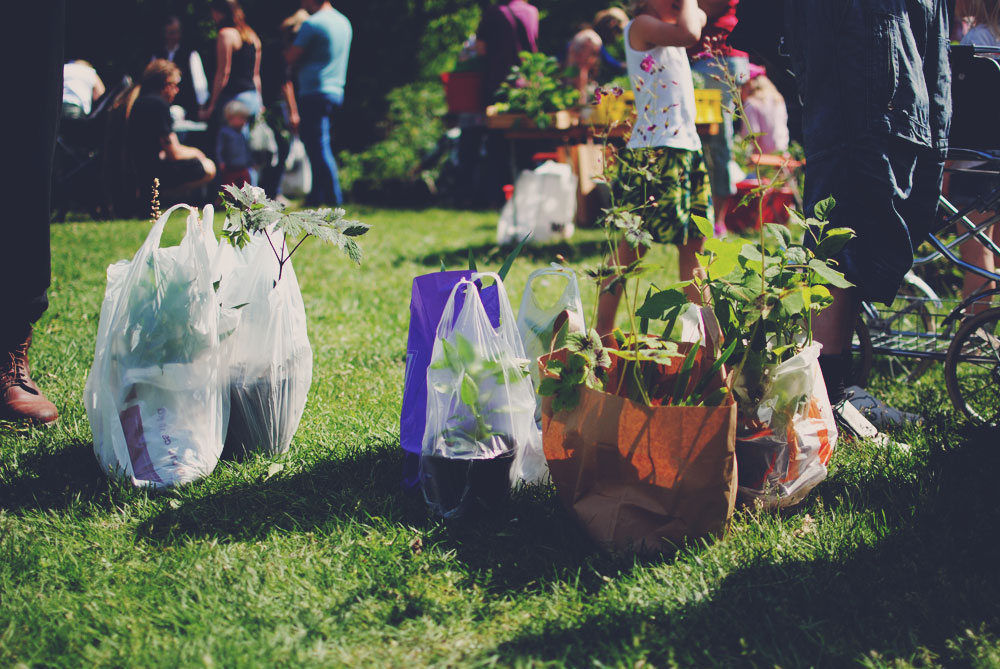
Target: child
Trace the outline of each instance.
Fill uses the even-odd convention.
[[[971,19],[971,28],[962,39],[961,45],[1000,47],[1000,4],[995,0],[959,0],[956,6],[956,15]],[[978,196],[988,194],[1000,185],[1000,178],[992,174],[956,171],[951,174],[949,180],[949,197],[960,209],[972,203]],[[990,271],[996,271],[995,254],[974,239],[961,244],[961,257],[967,262]],[[980,290],[988,290],[994,288],[993,282],[987,282],[977,275],[967,272],[963,276],[963,297],[967,297]],[[995,212],[974,210],[966,216],[972,223],[979,225],[994,216]],[[977,162],[963,161],[952,163],[951,168],[975,170]],[[992,237],[995,242],[1000,243],[1000,226],[993,224]],[[988,228],[986,234],[991,234]]]
[[[245,183],[252,183],[250,169],[253,161],[249,144],[243,130],[250,116],[250,111],[246,105],[236,99],[226,104],[223,110],[225,125],[220,128],[216,142],[216,156],[220,185],[234,185],[241,188]]]
[[[762,153],[783,153],[788,150],[789,140],[788,118],[784,98],[766,75],[763,67],[750,64],[750,79],[741,86],[741,97],[745,116],[741,133],[744,137],[751,132],[758,133],[756,141]]]
[[[695,0],[636,0],[631,7],[634,19],[625,26],[624,37],[627,68],[634,92],[637,116],[628,145],[619,155],[617,173],[613,186],[615,206],[624,206],[642,218],[644,228],[656,242],[677,244],[679,252],[680,279],[687,280],[700,270],[696,256],[702,249],[704,240],[691,220],[692,213],[713,219],[709,181],[695,124],[694,88],[686,48],[697,43],[707,18]],[[612,332],[621,291],[619,286],[614,292],[602,292],[599,299],[596,329],[601,336]],[[645,252],[645,247],[635,247],[623,242],[618,246],[618,258],[608,263],[627,266]],[[692,285],[687,293],[691,299],[701,299]],[[655,174],[655,181],[649,181],[643,173]]]

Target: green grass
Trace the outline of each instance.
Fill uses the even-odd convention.
[[[881,396],[928,416],[928,427],[901,435],[914,446],[908,455],[862,443],[838,449],[829,476],[795,513],[738,512],[726,538],[652,560],[600,552],[588,541],[548,488],[523,491],[495,516],[452,526],[429,518],[421,498],[400,492],[399,415],[411,277],[440,267],[460,268],[473,247],[481,268],[499,266],[501,259],[492,249],[495,213],[358,209],[348,213],[376,226],[363,241],[367,260],[360,269],[318,243],[306,243],[295,258],[315,354],[313,384],[303,421],[287,456],[222,462],[209,478],[192,486],[157,494],[108,481],[99,473],[80,396],[92,357],[107,264],[134,254],[148,230],[146,222],[76,223],[53,226],[54,274],[50,309],[38,326],[32,353],[34,375],[63,412],[57,427],[42,430],[0,423],[0,665],[78,666],[523,665],[550,666],[1000,666],[999,506],[995,495],[1000,456],[997,435],[973,431],[954,418],[939,366],[913,385],[874,380]],[[601,235],[582,229],[571,244],[532,249],[518,261],[507,282],[515,312],[527,274],[561,253],[577,268],[598,262]],[[653,252],[658,265],[676,267],[670,249]],[[183,222],[179,216],[166,237],[176,243]],[[665,284],[673,270],[662,270],[651,278]],[[593,291],[585,286],[585,304],[593,305]]]

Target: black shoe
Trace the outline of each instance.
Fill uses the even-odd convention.
[[[851,386],[846,389],[846,399],[878,429],[882,430],[888,428],[909,425],[921,425],[924,421],[923,417],[918,414],[903,411],[889,406],[869,393],[864,389],[858,386]]]

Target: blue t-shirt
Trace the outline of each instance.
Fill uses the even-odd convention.
[[[335,9],[324,9],[310,16],[301,26],[293,45],[303,49],[298,71],[299,95],[306,95],[318,93],[342,97],[345,85],[352,31],[351,23],[344,15]]]

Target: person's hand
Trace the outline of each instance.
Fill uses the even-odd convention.
[[[288,120],[290,128],[293,132],[297,133],[300,125],[300,118],[299,114],[295,110],[289,114]]]
[[[213,108],[209,106],[210,107],[205,107],[200,110],[198,116],[200,121],[207,121],[212,117]]]

